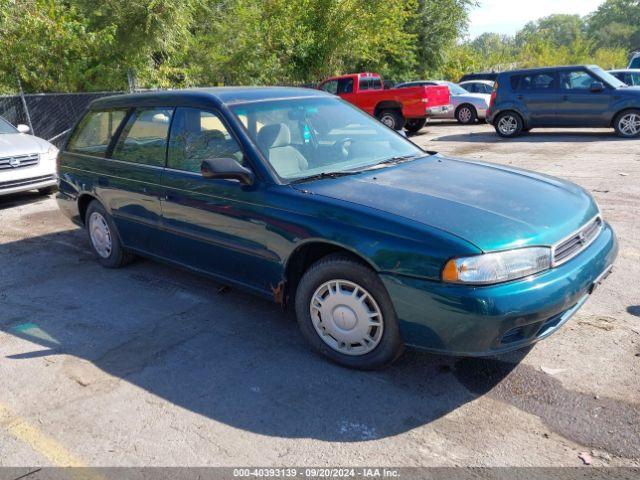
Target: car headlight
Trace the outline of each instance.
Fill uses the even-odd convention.
[[[59,150],[53,145],[51,145],[46,153],[42,154],[43,159],[49,160],[53,160],[55,161]]]
[[[504,251],[488,253],[470,257],[454,258],[447,262],[442,272],[442,280],[446,282],[482,285],[499,283],[521,278],[547,270],[551,265],[551,249],[546,247],[531,247]]]

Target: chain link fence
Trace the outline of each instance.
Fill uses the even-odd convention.
[[[94,92],[90,93],[60,93],[24,94],[0,96],[0,115],[14,125],[25,124],[29,126],[33,135],[43,138],[60,147],[64,142],[66,135],[80,117],[91,101],[101,97],[117,94],[123,92]]]

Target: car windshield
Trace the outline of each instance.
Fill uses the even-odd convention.
[[[459,85],[452,82],[445,82],[445,83],[449,88],[451,94],[454,95],[462,95],[470,93],[465,89]]]
[[[4,119],[5,118],[0,117],[0,134],[13,134],[18,133],[18,130],[12,125]]]
[[[365,113],[341,100],[331,97],[313,97],[240,104],[230,108],[244,125],[248,133],[280,178],[290,181],[325,175],[350,174],[383,163],[429,155],[418,147]]]
[[[616,77],[605,71],[599,67],[591,67],[591,69],[596,75],[607,83],[611,86],[615,88],[627,87],[627,85]]]

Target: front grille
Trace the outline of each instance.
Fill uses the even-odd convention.
[[[26,167],[37,165],[39,162],[39,154],[29,154],[27,155],[18,155],[0,158],[0,170],[9,170]]]
[[[569,260],[577,255],[586,248],[597,238],[603,227],[603,223],[601,218],[598,216],[569,237],[553,247],[553,261],[554,265],[558,265]]]
[[[33,185],[52,180],[56,179],[56,175],[46,175],[42,176],[34,177],[24,179],[0,182],[0,190],[4,189],[8,189],[25,186]]]

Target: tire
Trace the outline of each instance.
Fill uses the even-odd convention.
[[[397,110],[391,109],[386,109],[380,111],[377,116],[380,122],[392,129],[398,131],[403,129],[405,123],[405,120],[401,112]]]
[[[419,119],[411,119],[407,121],[404,127],[407,132],[413,134],[417,133],[418,132],[425,126],[427,122],[427,118],[421,118]]]
[[[636,138],[640,137],[640,110],[636,109],[630,109],[619,113],[614,119],[613,124],[616,134],[622,138]]]
[[[401,338],[396,315],[387,291],[376,273],[366,266],[343,254],[333,254],[323,258],[311,266],[304,274],[296,290],[295,303],[296,317],[302,334],[316,352],[341,365],[351,368],[365,370],[377,369],[390,364],[402,353],[404,345]],[[331,316],[329,320],[322,318],[322,308],[331,309]]]
[[[494,123],[494,127],[498,135],[504,138],[512,138],[516,137],[522,133],[524,127],[522,118],[518,113],[511,111],[507,111],[499,114],[496,118]]]
[[[456,110],[455,117],[459,124],[467,125],[475,123],[477,119],[477,110],[472,105],[468,104],[462,104]]]
[[[93,200],[88,206],[85,218],[85,224],[91,247],[99,263],[106,268],[119,268],[129,264],[133,260],[134,256],[123,247],[115,225],[111,217],[97,200]]]
[[[49,186],[51,187],[47,187],[38,189],[39,194],[46,196],[50,195],[57,191],[57,187],[55,186]]]

